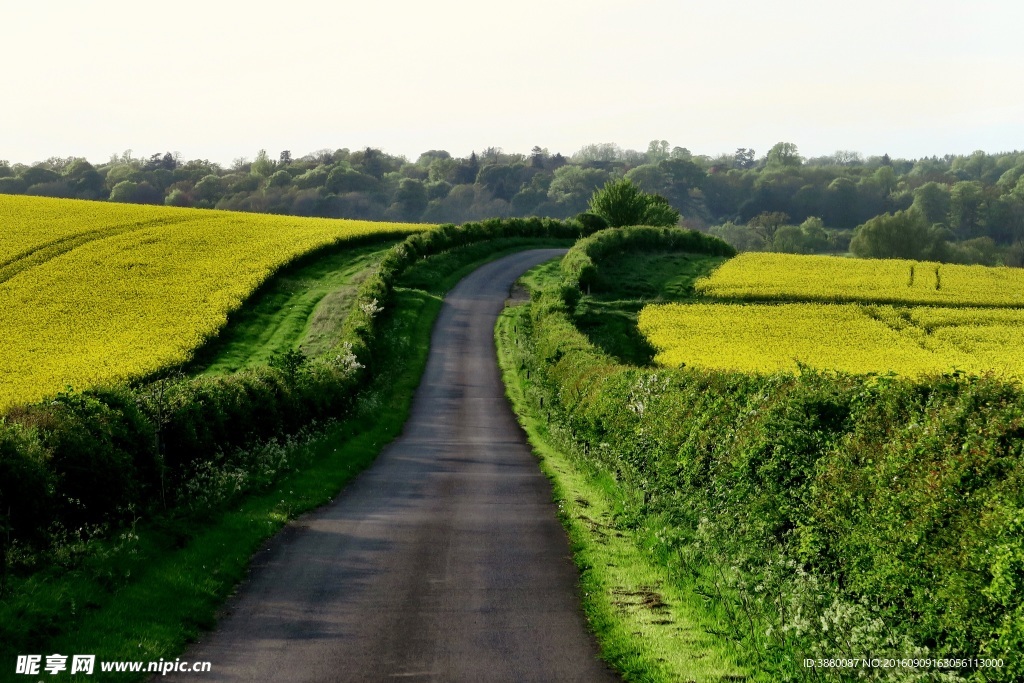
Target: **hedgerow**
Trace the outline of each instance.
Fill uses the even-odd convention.
[[[1024,677],[1024,532],[1024,390],[990,376],[936,375],[917,380],[813,371],[762,376],[685,368],[644,368],[624,365],[600,351],[575,326],[563,292],[554,287],[533,298],[526,338],[530,369],[543,385],[554,426],[590,463],[616,480],[619,494],[617,523],[623,528],[644,529],[653,553],[675,569],[682,582],[726,606],[724,631],[745,642],[757,665],[782,680],[804,680],[803,657],[985,657],[1002,659],[1002,668],[937,670],[907,668],[867,673],[888,679],[1014,681]],[[853,678],[866,671],[816,671],[825,680]],[[587,272],[567,257],[564,268],[573,274]]]

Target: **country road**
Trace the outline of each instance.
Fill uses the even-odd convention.
[[[598,658],[596,641],[587,631],[577,595],[578,575],[546,481],[507,403],[495,356],[493,327],[513,281],[529,268],[565,252],[548,248],[517,253],[479,268],[449,292],[433,332],[427,367],[402,436],[383,450],[376,462],[326,506],[292,524],[255,557],[251,574],[227,605],[223,621],[182,656],[181,660],[212,662],[212,673],[155,677],[162,681],[330,682],[349,681],[577,681],[594,682],[619,680]]]

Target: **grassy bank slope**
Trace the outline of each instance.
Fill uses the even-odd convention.
[[[199,350],[194,361],[187,367],[188,372],[204,374],[223,374],[268,363],[273,356],[294,350],[300,351],[308,357],[318,357],[329,351],[339,337],[360,285],[395,241],[385,241],[379,244],[356,246],[330,252],[308,264],[286,270],[275,277],[231,317],[228,324],[218,337]]]

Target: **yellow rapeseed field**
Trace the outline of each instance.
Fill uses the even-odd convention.
[[[1024,269],[946,264],[890,259],[851,259],[833,256],[813,256],[771,253],[744,253],[727,262],[709,277],[698,280],[695,286],[697,292],[714,297],[747,300],[772,300],[838,302],[867,301],[871,302],[965,306],[1024,306]]]
[[[0,283],[0,407],[38,400],[70,385],[79,389],[96,384],[139,377],[188,360],[199,345],[219,331],[228,317],[275,270],[304,253],[326,245],[369,234],[400,236],[432,226],[247,214],[218,211],[112,205],[99,203],[0,196],[0,237],[6,246],[9,232],[23,251],[35,245],[92,230],[104,231],[101,235],[25,268]],[[35,233],[30,222],[21,218],[21,208],[31,215],[45,216]]]
[[[0,195],[0,224],[3,238],[0,242],[0,265],[4,265],[30,252],[79,235],[124,230],[150,223],[172,220],[187,220],[186,215],[199,212],[185,211],[178,215],[170,213],[162,207],[73,201],[47,198]]]
[[[639,328],[657,350],[655,361],[666,366],[686,365],[760,373],[797,370],[799,365],[855,373],[896,373],[910,377],[958,370],[1024,379],[1024,307],[1024,270],[915,262],[772,254],[743,254],[697,283],[697,290],[722,302],[647,306],[639,315]]]
[[[655,362],[674,367],[682,365],[760,373],[797,370],[799,364],[820,369],[830,369],[853,373],[885,373],[891,370],[913,375],[939,373],[974,363],[969,356],[946,344],[935,344],[931,349],[918,344],[912,335],[902,334],[882,321],[870,316],[857,304],[786,303],[782,304],[670,304],[644,307],[639,316],[639,329],[658,351]]]

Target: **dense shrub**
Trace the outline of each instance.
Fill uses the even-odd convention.
[[[54,472],[46,464],[46,453],[33,432],[20,426],[0,423],[0,528],[10,532],[13,538],[36,541],[50,519],[54,502],[53,487]],[[0,535],[0,544],[6,540],[7,532]]]

